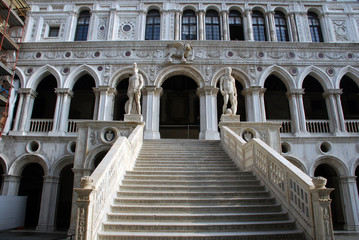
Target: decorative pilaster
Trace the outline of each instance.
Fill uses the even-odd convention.
[[[159,127],[160,109],[160,99],[162,92],[162,88],[158,88],[154,86],[147,86],[142,89],[143,97],[143,103],[142,101],[143,109],[143,116],[145,123],[144,139],[160,139]]]
[[[314,219],[315,229],[315,235],[316,239],[334,240],[334,232],[332,222],[332,216],[330,204],[331,204],[330,193],[335,189],[327,188],[325,186],[327,180],[322,177],[316,177],[312,180],[316,188],[312,190],[312,202]]]
[[[212,140],[219,140],[220,138],[218,130],[217,109],[217,94],[219,89],[215,87],[209,86],[205,86],[201,88],[197,88],[197,94],[200,99],[200,130],[199,139]]]
[[[252,11],[250,9],[246,9],[244,13],[245,13],[247,25],[246,28],[247,32],[246,36],[247,35],[249,41],[254,41],[253,29],[252,22]]]
[[[230,40],[229,37],[229,26],[228,21],[229,11],[225,10],[223,10],[222,12],[221,10],[222,18],[222,26],[223,40],[227,41]]]
[[[205,14],[204,10],[199,10],[198,13],[198,20],[199,18],[198,24],[199,32],[198,30],[199,34],[199,40],[204,40],[205,38],[204,39],[205,32],[204,34],[205,24]]]
[[[71,31],[64,31],[68,34],[66,38],[66,41],[74,41],[76,29],[77,21],[78,17],[78,13],[74,11],[70,11],[72,12],[69,12],[70,17],[68,29],[71,29]]]
[[[41,209],[39,217],[38,225],[36,229],[39,231],[54,231],[56,228],[55,222],[56,214],[56,206],[57,206],[56,202],[58,198],[57,199],[59,181],[59,177],[47,176],[44,179],[41,202]]]
[[[181,16],[181,12],[179,11],[175,11],[175,20],[174,35],[174,40],[180,40],[180,30]]]
[[[288,26],[290,26],[290,32],[292,37],[292,41],[297,42],[299,41],[298,36],[297,28],[295,18],[295,13],[293,12],[291,13],[289,13],[288,16],[287,20],[288,22]]]
[[[117,23],[116,8],[112,7],[110,9],[109,25],[108,30],[108,34],[107,39],[110,40],[115,40],[115,33],[118,32],[114,30],[117,29]]]
[[[267,11],[268,27],[269,25],[270,39],[272,41],[277,41],[276,28],[275,26],[274,13],[275,15],[274,11],[269,11],[268,13]]]

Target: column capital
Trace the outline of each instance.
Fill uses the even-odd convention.
[[[36,97],[37,95],[37,93],[34,89],[30,88],[19,88],[18,91],[19,94],[27,95],[31,95],[32,97]]]
[[[221,10],[220,13],[223,14],[229,14],[229,10]]]
[[[340,183],[345,183],[349,184],[350,183],[354,184],[358,183],[356,181],[357,177],[355,176],[341,176],[336,178],[338,179]]]
[[[69,88],[55,88],[55,93],[58,94],[68,95],[72,97],[74,96],[74,92]]]
[[[3,176],[4,182],[18,182],[20,181],[22,177],[21,176],[9,175],[4,174]]]
[[[197,88],[197,90],[196,91],[198,96],[213,95],[217,95],[217,94],[219,90],[218,88],[211,86],[204,86],[201,88]]]
[[[96,88],[94,86],[93,91],[96,93],[102,93],[113,94],[117,94],[117,92],[116,88],[108,86],[100,86]]]
[[[251,15],[253,11],[251,10],[253,9],[244,9],[244,12],[242,12],[246,15]]]
[[[60,178],[55,176],[44,176],[43,179],[44,179],[44,183],[53,183],[58,184],[60,182]]]
[[[328,97],[326,96],[333,95],[341,95],[343,93],[343,89],[327,89],[323,94],[323,96]]]
[[[289,90],[288,90],[286,94],[287,96],[296,95],[304,95],[305,91],[304,93],[304,89],[291,89]]]
[[[157,96],[161,96],[163,92],[163,88],[158,88],[155,86],[146,86],[142,88],[142,92],[144,96],[145,95],[152,94]]]
[[[248,88],[242,90],[247,94],[247,93],[252,94],[256,92],[263,94],[266,90],[267,89],[260,86],[251,86]]]

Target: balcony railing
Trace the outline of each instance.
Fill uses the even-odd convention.
[[[29,132],[47,132],[52,131],[53,125],[53,119],[31,119],[30,124]]]
[[[345,123],[346,127],[346,131],[350,133],[359,133],[359,120],[346,120]]]
[[[306,128],[308,132],[313,133],[330,133],[330,129],[329,120],[307,120],[306,123]]]

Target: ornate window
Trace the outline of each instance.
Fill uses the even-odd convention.
[[[76,31],[75,37],[75,41],[86,41],[87,39],[89,25],[90,17],[90,12],[86,10],[87,11],[82,11],[79,15]]]
[[[279,12],[275,12],[275,22],[277,38],[278,41],[289,41],[287,26],[286,18],[284,14],[285,13]]]
[[[309,26],[311,34],[312,42],[323,42],[323,38],[320,23],[320,19],[319,21],[318,15],[312,12],[309,12],[308,15]]]
[[[147,15],[146,23],[146,27],[145,40],[160,40],[160,24],[161,18],[160,14],[158,10],[150,10]]]
[[[218,12],[214,10],[208,10],[205,17],[206,31],[206,40],[219,40],[221,39],[220,26],[220,19],[218,15]]]
[[[182,40],[197,40],[197,21],[196,16],[194,11],[190,10],[186,10],[183,14],[182,19]]]
[[[253,30],[254,40],[257,41],[265,41],[267,40],[266,31],[265,20],[263,14],[259,11],[253,11],[252,18]]]
[[[229,26],[230,36],[230,40],[244,40],[244,36],[243,25],[242,17],[240,13],[240,12],[234,10],[229,12]]]

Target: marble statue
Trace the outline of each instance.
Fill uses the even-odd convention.
[[[128,98],[129,96],[128,104],[126,104],[126,114],[135,114],[133,113],[141,114],[140,97],[141,99],[141,90],[144,84],[143,77],[142,75],[138,73],[137,63],[133,63],[133,74],[129,79],[129,83],[127,92]],[[134,108],[134,104],[132,103],[136,103],[135,104],[136,109],[132,109]]]
[[[225,74],[220,79],[220,91],[223,96],[224,100],[223,109],[223,114],[233,114],[235,115],[237,111],[237,93],[234,76],[233,78],[231,74],[232,72],[232,68],[230,67],[226,67]],[[230,100],[231,106],[231,110],[227,109],[228,100]]]

